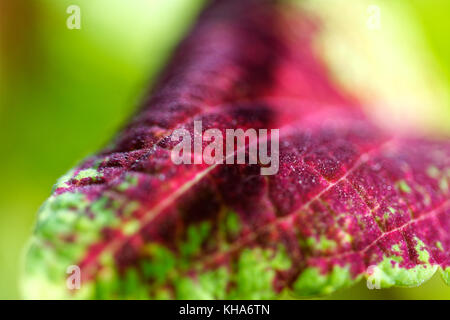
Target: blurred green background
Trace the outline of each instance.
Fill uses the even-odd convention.
[[[20,295],[18,287],[21,254],[32,229],[37,210],[48,195],[55,180],[83,158],[102,147],[136,107],[142,94],[163,66],[171,51],[195,19],[204,2],[198,0],[0,0],[0,151],[0,167],[3,173],[3,182],[0,186],[0,299],[19,299]],[[392,32],[384,26],[392,22],[402,34],[408,34],[408,43],[394,41],[401,51],[408,52],[410,64],[407,68],[417,67],[412,88],[432,77],[432,87],[417,91],[402,87],[414,102],[427,98],[426,111],[416,110],[406,103],[397,109],[391,106],[382,112],[412,113],[417,115],[412,122],[419,127],[437,134],[448,131],[450,120],[448,95],[450,84],[450,44],[447,37],[450,32],[450,2],[443,0],[397,0],[394,7],[386,0],[368,2],[378,4],[382,9],[383,28],[376,43],[367,36],[368,46],[375,46],[389,57],[399,53],[391,42],[386,42],[384,35]],[[352,289],[336,293],[330,298],[383,298],[388,299],[415,298],[450,299],[450,291],[437,276],[421,287],[410,289],[368,290],[364,282]],[[330,0],[310,9],[336,17],[343,17],[350,23],[366,16],[364,9],[356,13],[351,1]],[[81,7],[81,30],[70,30],[66,27],[67,7],[74,4]],[[386,93],[375,84],[369,84],[377,96],[392,100],[392,93]],[[378,77],[369,63],[356,69],[365,71],[364,76]],[[358,78],[356,74],[351,80],[337,75],[338,80],[347,85]],[[331,24],[328,32],[342,32],[345,39],[346,32]],[[324,37],[327,45],[335,46],[334,42]],[[388,64],[383,67],[392,73],[392,67]],[[367,37],[362,30],[358,37]],[[427,120],[415,123],[416,118]],[[379,78],[390,76],[382,73]]]

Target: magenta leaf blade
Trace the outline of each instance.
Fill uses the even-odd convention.
[[[34,234],[27,253],[23,285],[25,296],[35,298],[244,299],[272,299],[287,291],[298,296],[322,295],[347,287],[364,277],[380,287],[415,286],[427,280],[439,269],[445,281],[449,282],[450,262],[450,141],[396,135],[380,129],[363,113],[356,100],[334,85],[324,66],[310,45],[318,23],[300,13],[293,13],[270,1],[216,1],[201,16],[191,33],[178,48],[165,72],[137,114],[106,149],[87,159],[60,179],[40,211]],[[175,129],[185,129],[192,134],[195,120],[202,120],[203,128],[280,129],[279,171],[274,175],[261,176],[259,164],[173,164],[171,135]],[[81,273],[81,289],[68,289],[68,266],[78,266]]]

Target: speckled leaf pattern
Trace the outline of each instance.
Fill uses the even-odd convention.
[[[348,286],[366,276],[383,287],[420,285],[438,270],[448,284],[450,271],[450,141],[400,136],[382,131],[364,115],[356,100],[335,85],[310,44],[320,23],[302,13],[276,5],[271,1],[231,1],[215,1],[201,16],[188,37],[180,44],[168,66],[138,112],[105,150],[89,158],[61,178],[40,210],[35,230],[27,252],[23,280],[23,292],[27,298],[159,299],[271,299],[286,291],[296,296],[323,295]],[[169,156],[174,145],[170,138],[174,129],[184,128],[192,133],[194,120],[202,120],[203,129],[252,128],[280,128],[280,167],[277,175],[260,176],[260,165],[174,165]],[[66,269],[71,265],[80,266],[82,282],[80,290],[68,290]]]

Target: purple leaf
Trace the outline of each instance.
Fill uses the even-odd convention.
[[[285,290],[299,296],[325,294],[350,285],[365,276],[375,285],[382,287],[419,285],[440,269],[445,280],[449,283],[450,263],[450,211],[449,194],[450,172],[450,144],[448,140],[434,141],[424,138],[405,137],[381,130],[364,115],[357,101],[333,84],[327,71],[310,46],[319,24],[311,18],[267,1],[217,1],[203,13],[193,30],[176,51],[170,64],[142,107],[109,147],[86,160],[59,180],[41,210],[27,256],[23,290],[27,297],[222,299],[226,298],[259,299],[275,298]],[[262,164],[174,164],[171,159],[172,134],[175,129],[185,129],[192,135],[195,120],[201,120],[203,129],[280,129],[279,170],[275,175],[260,175]],[[81,290],[67,289],[67,267],[77,265],[81,272]]]

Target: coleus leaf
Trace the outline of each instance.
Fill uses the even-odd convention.
[[[236,1],[215,1],[202,15],[191,33],[179,47],[167,69],[141,109],[108,148],[86,160],[59,180],[51,196],[41,208],[33,237],[27,253],[23,285],[24,296],[34,298],[177,298],[182,299],[275,298],[284,290],[302,296],[325,294],[350,285],[366,275],[383,287],[420,285],[439,269],[445,281],[449,282],[450,264],[450,144],[448,140],[434,141],[422,138],[405,137],[381,130],[364,115],[356,101],[335,86],[310,45],[318,23],[301,14],[286,10],[270,1]],[[170,138],[174,129],[186,128],[191,134],[194,120],[203,120],[203,130],[210,128],[280,128],[280,166],[277,175],[260,176],[260,165],[174,165],[170,158],[173,143]],[[67,268],[72,265],[80,266],[82,281],[80,290],[69,290],[66,285]]]

